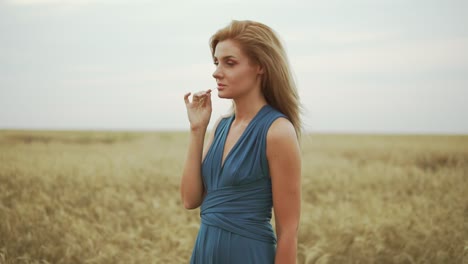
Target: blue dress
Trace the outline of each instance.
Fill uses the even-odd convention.
[[[272,214],[272,193],[268,162],[266,156],[266,138],[268,130],[273,121],[280,117],[288,118],[270,105],[264,105],[250,122],[236,143],[227,155],[222,165],[222,158],[226,139],[235,115],[221,119],[216,129],[213,141],[202,164],[202,176],[207,193],[201,206],[201,224],[192,254],[190,264],[225,264],[274,263],[276,247],[276,237],[270,222]]]

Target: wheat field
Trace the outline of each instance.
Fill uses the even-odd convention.
[[[94,131],[25,131],[1,130],[0,135],[0,263],[188,263],[200,222],[199,210],[185,210],[181,203],[178,188],[188,141],[188,132],[116,132]],[[369,135],[309,134],[303,137],[301,144],[303,161],[301,226],[299,232],[298,263],[468,263],[468,136],[406,135]]]

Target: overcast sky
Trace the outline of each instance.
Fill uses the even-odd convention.
[[[184,93],[217,87],[212,74],[214,69],[207,40],[216,30],[228,24],[231,19],[249,19],[265,23],[277,31],[285,45],[305,110],[303,117],[305,129],[312,132],[399,133],[468,133],[468,1],[398,0],[249,1],[227,1],[213,0],[191,1],[88,0],[0,0],[0,129],[64,129],[185,130],[189,127],[183,97]],[[215,120],[229,109],[230,101],[218,98],[214,90],[211,128]]]

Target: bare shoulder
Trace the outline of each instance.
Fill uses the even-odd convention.
[[[281,117],[283,118],[277,118],[271,125],[267,133],[266,146],[266,154],[268,159],[272,161],[278,157],[283,156],[289,156],[290,159],[295,156],[299,149],[299,146],[295,129],[292,123],[288,119]]]
[[[281,117],[275,120],[271,125],[268,131],[267,136],[267,143],[279,143],[284,141],[289,142],[293,142],[297,141],[297,135],[295,129],[293,125],[287,118]]]

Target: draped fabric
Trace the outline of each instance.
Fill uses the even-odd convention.
[[[270,243],[277,243],[270,224],[272,196],[271,198],[271,182],[262,179],[249,184],[224,188],[208,193],[202,206],[201,213],[202,223],[208,225],[216,226],[228,231],[250,238]]]
[[[264,105],[250,122],[238,140],[227,155],[222,165],[222,158],[226,139],[235,116],[223,118],[216,129],[213,141],[202,164],[202,173],[204,185],[207,192],[200,209],[201,223],[200,228],[191,257],[190,264],[199,264],[220,263],[224,264],[273,263],[276,249],[276,238],[270,222],[272,214],[272,194],[268,163],[266,156],[266,138],[269,127],[278,117],[287,117],[269,105]]]

